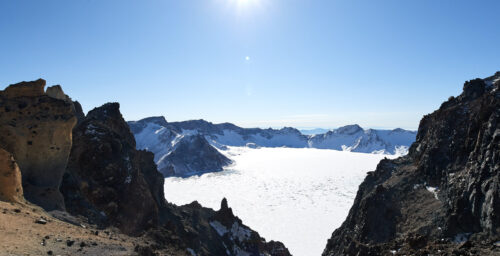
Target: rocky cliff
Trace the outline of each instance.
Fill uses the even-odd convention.
[[[334,231],[322,255],[500,255],[500,221],[500,71],[492,77],[465,82],[462,94],[443,103],[437,111],[423,117],[419,127],[416,142],[411,146],[409,155],[393,160],[382,160],[374,172],[369,172],[364,182],[360,185],[356,198],[347,218],[340,228]]]
[[[150,186],[146,180],[142,165],[148,154],[142,154],[135,149],[135,141],[123,119],[119,110],[119,103],[109,103],[91,111],[73,131],[73,145],[64,181],[60,190],[64,193],[67,208],[70,213],[89,217],[90,221],[107,225],[118,226],[125,234],[137,234],[158,223],[159,208],[163,201],[157,202],[153,196],[153,190],[159,186]]]
[[[52,87],[47,89],[47,94],[44,90],[45,81],[41,79],[33,82],[23,82],[8,86],[5,90],[0,92],[0,146],[13,155],[21,171],[23,188],[26,199],[43,207],[47,210],[64,209],[63,198],[59,192],[59,188],[67,163],[72,143],[72,130],[76,122],[73,104],[63,92],[60,87]]]

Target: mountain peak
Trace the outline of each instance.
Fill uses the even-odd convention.
[[[154,117],[149,117],[142,119],[136,122],[149,123],[153,123],[157,124],[161,126],[166,126],[168,123],[164,116],[152,116]]]
[[[341,127],[335,130],[339,133],[344,134],[353,134],[358,132],[363,131],[363,127],[362,129],[358,124],[354,124],[352,125],[348,125]]]

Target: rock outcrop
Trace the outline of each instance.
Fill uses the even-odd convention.
[[[14,159],[13,155],[6,151],[0,148],[0,200],[10,202],[22,202],[24,198],[23,199],[23,194],[21,173],[17,164]]]
[[[8,86],[5,90],[0,92],[0,147],[13,154],[22,174],[22,182],[26,199],[48,210],[64,209],[63,199],[59,191],[59,187],[67,162],[72,143],[71,132],[76,122],[72,101],[61,99],[64,94],[61,89],[54,95],[44,93],[45,80],[40,79],[32,82],[23,82]],[[50,91],[58,91],[53,89]]]
[[[65,196],[68,211],[73,214],[86,216],[91,221],[99,224],[116,226],[126,234],[135,235],[159,223],[159,208],[165,204],[159,197],[159,186],[163,192],[163,182],[152,174],[152,168],[157,172],[153,162],[145,164],[148,160],[152,161],[152,155],[136,150],[134,138],[119,111],[119,103],[108,103],[89,112],[82,122],[74,129],[73,138],[73,145],[64,182],[61,189]],[[149,179],[144,178],[146,174]]]
[[[234,215],[229,207],[226,198],[221,201],[221,208],[217,211],[203,207],[195,201],[190,204],[182,206],[169,205],[169,209],[167,217],[167,223],[164,228],[150,231],[147,235],[151,238],[153,248],[161,248],[166,245],[171,244],[179,244],[191,252],[191,255],[223,255],[236,256],[245,255],[258,256],[262,255],[283,256],[290,256],[288,249],[282,243],[273,241],[267,242],[259,236],[259,234],[243,224],[241,220]],[[172,241],[172,238],[177,238],[179,241]]]
[[[465,83],[463,93],[444,102],[438,110],[431,114],[424,116],[420,123],[416,141],[411,147],[409,155],[393,160],[382,160],[374,172],[369,172],[366,178],[359,188],[354,204],[342,226],[334,232],[328,242],[323,255],[457,255],[499,255],[500,225],[500,71],[493,76],[485,79],[476,79]]]

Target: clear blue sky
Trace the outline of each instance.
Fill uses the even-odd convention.
[[[46,1],[2,0],[0,4],[0,84],[2,88],[17,81],[45,78],[48,84],[61,84],[66,93],[83,104],[85,112],[108,101],[119,101],[126,120],[134,120],[153,115],[163,115],[170,121],[202,118],[214,122],[233,122],[242,126],[277,127],[284,126],[329,128],[354,123],[367,127],[404,128],[416,129],[421,116],[434,110],[450,96],[460,94],[464,80],[489,76],[500,69],[500,1],[428,1],[276,0],[166,0],[146,1],[76,0]]]

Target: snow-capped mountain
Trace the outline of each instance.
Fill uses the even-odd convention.
[[[409,146],[415,141],[416,132],[401,129],[387,130],[363,129],[357,125],[350,125],[329,131],[323,134],[305,135],[295,128],[287,127],[279,129],[242,128],[230,123],[215,124],[202,120],[194,120],[179,122],[167,122],[164,117],[150,117],[137,121],[132,121],[128,123],[136,139],[138,149],[146,149],[153,152],[159,169],[167,176],[183,176],[195,173],[219,170],[230,162],[217,150],[225,150],[227,146],[269,147],[314,148],[370,153],[395,154],[406,154]],[[188,147],[189,142],[196,142],[200,147]],[[189,160],[181,154],[190,154]],[[186,163],[181,161],[181,159],[192,162]]]
[[[323,134],[312,135],[309,140],[309,147],[324,149],[331,149],[358,152],[371,153],[396,154],[401,155],[406,154],[410,145],[415,141],[416,132],[404,130],[399,128],[392,130],[381,130],[369,129],[365,130],[357,125],[348,125],[328,132]]]

